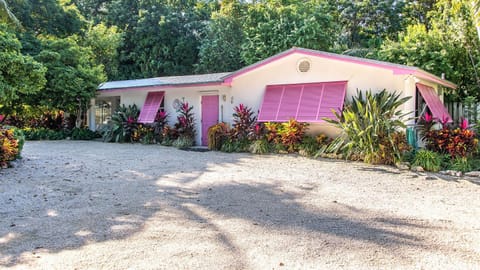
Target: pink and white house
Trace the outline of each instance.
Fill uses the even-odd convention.
[[[196,144],[207,145],[207,128],[218,122],[231,123],[234,106],[242,103],[258,111],[258,121],[286,121],[293,117],[300,121],[310,123],[310,132],[315,133],[323,132],[331,136],[338,134],[338,130],[326,123],[323,118],[333,116],[332,109],[341,110],[346,99],[350,99],[359,90],[380,91],[384,89],[412,97],[403,107],[404,112],[411,112],[411,116],[417,116],[427,108],[437,118],[450,117],[443,103],[443,89],[447,88],[456,89],[455,84],[415,67],[300,48],[293,48],[234,72],[196,75],[162,77],[134,80],[105,82],[99,86],[97,98],[92,101],[92,109],[89,115],[89,124],[92,129],[105,122],[113,110],[120,104],[130,105],[135,104],[141,109],[140,122],[146,123],[153,122],[156,113],[160,108],[169,114],[169,121],[173,124],[176,118],[176,109],[180,101],[185,101],[194,106],[197,131]],[[414,120],[409,120],[408,124],[414,124]]]

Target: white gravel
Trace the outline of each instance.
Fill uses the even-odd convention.
[[[290,155],[269,155],[229,154],[214,152],[188,152],[155,145],[112,144],[96,142],[61,141],[51,142],[27,142],[23,154],[24,158],[15,168],[0,170],[0,268],[19,269],[480,269],[480,182],[472,179],[455,179],[437,175],[400,172],[394,168],[331,160],[316,160]]]

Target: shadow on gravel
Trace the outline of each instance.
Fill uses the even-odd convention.
[[[401,172],[396,171],[390,170],[385,168],[379,167],[361,167],[360,169],[361,171],[372,172],[376,172],[384,174],[388,174],[397,175],[401,174]]]
[[[1,173],[0,190],[0,257],[0,266],[12,266],[36,258],[36,250],[40,249],[55,252],[78,248],[90,243],[126,238],[142,230],[146,220],[159,211],[165,211],[164,204],[174,208],[196,222],[205,224],[219,235],[217,241],[239,259],[239,268],[243,267],[242,252],[226,233],[209,219],[191,210],[187,205],[192,204],[217,214],[249,221],[254,225],[275,229],[297,229],[322,233],[343,239],[372,243],[395,251],[396,246],[424,247],[427,243],[404,230],[422,226],[407,221],[337,203],[319,209],[307,208],[297,202],[301,195],[283,191],[274,185],[254,184],[262,179],[252,180],[252,184],[239,183],[219,184],[200,189],[177,188],[157,180],[170,174],[171,180],[181,186],[192,182],[209,170],[207,162],[194,162],[189,159],[202,160],[207,154],[210,162],[222,166],[239,162],[245,155],[211,153],[181,152],[176,150],[151,146],[109,144],[78,151],[82,143],[71,143],[65,147],[52,146],[54,153],[45,152],[41,142],[27,144],[24,164],[19,170],[29,170],[27,174],[18,174],[26,179],[18,178],[13,170]],[[104,170],[94,171],[89,169],[99,163],[103,164]],[[142,156],[131,155],[142,147]],[[116,156],[107,155],[109,150],[115,149]],[[92,180],[90,185],[81,182],[84,178]],[[58,178],[66,170],[70,176]],[[51,155],[56,155],[52,163]],[[38,171],[48,171],[44,175]]]
[[[422,227],[421,225],[413,224],[401,219],[383,217],[377,219],[359,218],[363,216],[379,216],[381,215],[337,203],[328,206],[323,209],[308,209],[294,200],[300,199],[297,194],[284,193],[275,186],[260,184],[255,185],[239,184],[214,186],[211,190],[200,190],[197,204],[211,211],[222,215],[251,221],[253,224],[274,229],[297,229],[317,232],[350,240],[356,240],[369,242],[386,247],[394,247],[402,245],[417,246],[423,246],[422,240],[407,233],[398,232],[398,227]],[[221,194],[229,194],[222,197]]]
[[[181,152],[173,148],[126,144],[109,144],[98,142],[71,142],[67,141],[53,142],[27,142],[23,155],[22,165],[16,168],[0,171],[0,267],[9,267],[37,259],[39,250],[52,253],[76,249],[91,243],[126,238],[142,230],[146,221],[159,211],[165,211],[158,202],[162,199],[158,190],[157,179],[165,175],[183,175],[179,181],[187,183],[193,181],[207,169],[208,164],[204,162],[189,162],[190,159],[202,159],[202,155],[214,154],[210,153]],[[214,159],[217,164],[234,163],[243,155],[227,155]],[[140,148],[143,155],[134,155]]]

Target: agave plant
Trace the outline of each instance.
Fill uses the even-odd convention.
[[[400,160],[402,152],[405,144],[399,143],[397,139],[399,130],[405,127],[404,121],[408,113],[402,113],[399,109],[410,97],[400,98],[400,94],[388,92],[385,90],[375,94],[370,91],[366,91],[365,97],[361,91],[357,91],[357,96],[352,99],[351,103],[347,104],[341,113],[334,112],[337,119],[323,119],[342,130],[342,134],[326,147],[322,148],[322,152],[343,152],[344,156],[351,159],[362,160],[368,163],[384,163],[389,164]]]

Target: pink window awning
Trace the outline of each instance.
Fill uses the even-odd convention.
[[[442,102],[436,92],[432,87],[417,83],[416,86],[431,112],[434,118],[438,120],[442,120],[447,117],[448,117],[448,122],[452,122],[452,118]]]
[[[330,82],[299,84],[275,85],[267,85],[264,97],[258,117],[258,121],[265,122],[280,122],[287,121],[292,118],[302,122],[322,122],[324,118],[334,118],[335,116],[331,109],[340,112],[343,107],[347,83],[345,80],[338,82]]]
[[[140,114],[138,120],[139,123],[153,123],[155,120],[156,115],[161,105],[162,101],[164,97],[164,92],[149,92],[147,95],[145,102],[140,112]]]

